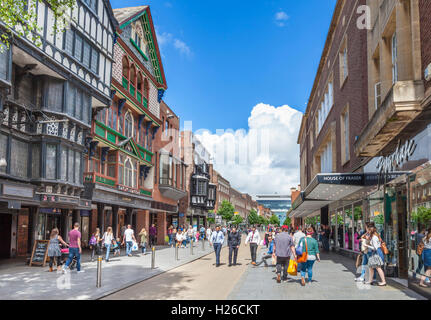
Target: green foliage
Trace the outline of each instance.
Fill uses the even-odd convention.
[[[320,216],[317,216],[313,217],[309,217],[305,219],[305,223],[308,225],[314,225],[312,226],[318,225],[316,224],[320,222]]]
[[[382,214],[378,214],[380,215],[375,216],[373,220],[376,225],[384,225],[384,215]]]
[[[258,224],[267,226],[269,224],[269,220],[262,216],[257,217],[259,218],[259,220]]]
[[[209,224],[215,224],[215,218],[208,218],[207,221]]]
[[[37,10],[36,1],[32,0],[1,0],[0,11],[0,20],[4,23],[6,31],[0,35],[0,41],[4,43],[10,49],[12,31],[15,31],[19,37],[26,38],[39,46],[41,45],[40,38],[37,33],[41,33],[41,29],[37,23]],[[55,23],[49,31],[53,34],[56,32],[62,32],[68,24],[70,17],[68,11],[75,6],[76,0],[47,0],[45,1],[52,10]]]
[[[231,223],[233,225],[237,226],[242,223],[243,223],[244,219],[239,215],[235,215],[232,220]]]
[[[248,219],[249,224],[253,225],[260,224],[260,220],[257,212],[253,209],[249,212]]]
[[[431,208],[419,207],[417,210],[417,211],[412,212],[411,217],[412,221],[417,224],[422,224],[420,225],[428,226],[431,221]]]
[[[291,218],[287,217],[286,216],[285,222],[284,220],[283,225],[285,225],[290,226],[291,224]]]
[[[269,220],[269,222],[270,224],[279,226],[280,225],[280,221],[278,217],[274,214],[273,214]]]
[[[226,221],[231,221],[234,215],[235,209],[233,205],[228,201],[224,199],[218,211],[218,215],[222,216],[222,219]]]

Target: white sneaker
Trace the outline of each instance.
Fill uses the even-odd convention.
[[[83,270],[79,270],[81,271],[77,271],[77,273],[85,273],[85,271]]]
[[[64,265],[62,269],[62,273],[64,274],[68,273],[69,269],[68,271],[68,268]]]
[[[356,280],[354,281],[359,282],[363,282],[366,280],[364,278],[360,277],[354,279]]]

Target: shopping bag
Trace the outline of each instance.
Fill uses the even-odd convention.
[[[276,261],[276,257],[274,254],[272,257],[272,265],[276,265],[277,259]]]
[[[169,241],[169,236],[165,236],[165,243],[168,243]]]
[[[296,276],[297,274],[297,263],[296,261],[291,259],[289,263],[288,270],[288,274],[292,276]]]
[[[136,242],[133,242],[132,249],[132,251],[138,251],[139,250],[138,245]]]

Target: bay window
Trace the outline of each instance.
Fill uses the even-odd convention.
[[[46,173],[45,175],[46,179],[52,179],[52,180],[56,179],[57,165],[57,145],[51,144],[47,144],[46,147],[46,167],[45,169]]]

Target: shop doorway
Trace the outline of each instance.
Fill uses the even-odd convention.
[[[10,214],[1,214],[0,212],[0,259],[5,259],[10,258],[11,242],[12,215]]]

